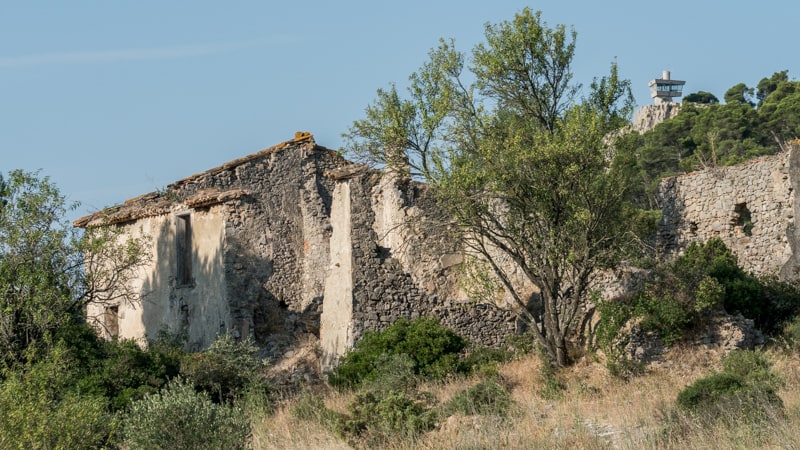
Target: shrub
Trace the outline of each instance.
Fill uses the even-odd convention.
[[[339,426],[341,419],[336,413],[327,408],[321,395],[305,392],[299,396],[291,409],[292,416],[301,420],[316,422],[335,432]]]
[[[199,389],[208,393],[215,402],[219,403],[232,400],[249,388],[254,389],[266,390],[266,386],[257,371],[262,364],[257,355],[258,349],[251,339],[239,341],[227,334],[218,337],[206,352],[190,354],[182,359],[180,371],[185,378]]]
[[[480,382],[474,386],[457,392],[451,399],[444,408],[445,414],[450,415],[456,413],[464,415],[471,415],[475,414],[486,415],[494,415],[505,416],[508,412],[513,402],[510,394],[506,388],[495,378],[490,378]]]
[[[743,420],[750,422],[769,420],[773,413],[782,411],[784,405],[774,390],[780,383],[779,379],[770,369],[770,364],[761,353],[750,351],[735,351],[723,360],[723,371],[700,379],[680,392],[677,398],[677,405],[682,409],[693,414],[700,420],[715,420],[724,419],[736,421]]]
[[[345,387],[357,387],[365,381],[374,380],[379,376],[379,363],[385,354],[392,355],[406,354],[413,362],[413,372],[427,378],[439,379],[458,370],[458,354],[465,348],[467,341],[449,329],[439,324],[438,320],[427,318],[421,318],[413,321],[401,319],[383,331],[367,331],[355,347],[343,357],[340,363],[329,375],[329,380],[334,386]]]
[[[549,363],[543,363],[540,370],[540,380],[542,384],[542,387],[539,391],[539,395],[546,400],[557,400],[562,398],[565,390],[566,390],[566,385],[558,378],[556,367]]]
[[[459,372],[471,372],[480,371],[486,368],[490,368],[494,366],[498,363],[506,362],[513,357],[513,353],[504,349],[497,349],[486,347],[478,347],[469,353],[459,364]]]
[[[664,344],[671,345],[681,340],[690,332],[703,324],[708,312],[714,310],[723,310],[733,314],[738,313],[754,320],[757,327],[768,334],[777,332],[789,320],[800,312],[800,289],[795,285],[774,279],[759,279],[747,273],[737,265],[736,257],[719,238],[715,238],[703,243],[692,242],[682,255],[670,264],[655,268],[642,288],[623,301],[601,302],[599,308],[601,319],[596,335],[596,344],[608,355],[615,355],[612,362],[625,364],[618,349],[611,348],[615,342],[619,344],[618,334],[628,320],[640,318],[640,326],[645,331],[657,333]]]
[[[780,388],[782,384],[780,377],[771,370],[771,364],[766,358],[763,352],[751,350],[734,350],[727,355],[723,361],[723,373],[733,374],[741,378],[747,383],[751,385],[759,385],[767,387],[774,390]]]
[[[129,405],[131,401],[141,399],[147,394],[155,393],[171,379],[179,374],[180,355],[166,352],[164,348],[158,346],[145,351],[132,340],[114,340],[103,343],[103,358],[97,361],[90,374],[81,381],[80,385],[85,389],[95,383],[111,401],[112,408],[119,411]]]
[[[794,319],[786,323],[783,328],[782,334],[782,338],[785,344],[788,348],[792,350],[796,350],[800,349],[800,316],[796,316]]]
[[[67,449],[99,448],[111,443],[117,425],[107,406],[107,400],[101,395],[85,392],[76,392],[73,385],[78,376],[76,363],[62,346],[56,346],[40,361],[18,372],[4,374],[8,377],[0,385],[0,449],[28,449],[32,448]]]
[[[382,392],[367,390],[356,395],[348,408],[349,416],[341,421],[341,430],[344,435],[365,437],[369,440],[383,440],[395,438],[410,438],[433,428],[438,416],[433,407],[434,397],[427,393],[396,391]]]
[[[377,357],[375,370],[372,377],[364,382],[362,386],[366,389],[381,392],[396,391],[394,390],[404,391],[412,388],[416,386],[418,377],[415,373],[415,367],[413,359],[409,356],[405,354],[383,354]]]
[[[678,406],[686,410],[694,410],[708,405],[713,403],[721,397],[728,396],[744,390],[746,385],[743,379],[737,375],[725,373],[716,373],[698,380],[681,391],[677,398],[677,402]]]
[[[213,403],[205,392],[196,392],[192,386],[176,379],[159,392],[132,403],[128,411],[123,417],[123,444],[132,450],[143,449],[245,449],[250,433],[249,421],[243,412],[239,409]]]

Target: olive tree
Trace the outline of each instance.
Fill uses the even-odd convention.
[[[585,98],[578,98],[582,87],[574,82],[571,67],[575,49],[576,33],[562,25],[550,28],[541,19],[541,13],[525,8],[512,21],[485,25],[486,42],[476,46],[470,57],[455,50],[454,42],[442,40],[418,73],[411,75],[408,99],[402,99],[394,87],[389,91],[378,91],[378,100],[367,108],[367,118],[356,122],[344,136],[349,152],[393,168],[416,167],[458,229],[461,243],[471,254],[477,254],[518,305],[517,311],[530,321],[535,336],[556,366],[569,364],[567,342],[576,335],[585,317],[588,288],[597,269],[613,264],[621,249],[624,217],[623,198],[625,183],[610,167],[609,133],[626,123],[633,105],[628,81],[619,79],[616,65],[612,63],[610,75],[594,80]],[[527,310],[528,299],[512,279],[512,273],[521,274],[541,292],[541,309]],[[471,76],[463,75],[467,66]]]

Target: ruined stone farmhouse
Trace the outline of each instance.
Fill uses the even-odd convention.
[[[141,302],[90,306],[88,316],[97,320],[101,333],[145,341],[163,330],[187,335],[189,348],[204,349],[222,332],[242,338],[250,336],[262,344],[275,335],[291,336],[308,332],[319,338],[325,357],[330,361],[350,347],[366,329],[382,329],[402,317],[433,316],[478,344],[495,345],[520,328],[516,315],[492,304],[473,305],[455,281],[462,256],[446,237],[446,233],[414,219],[435,216],[438,209],[426,195],[425,185],[349,162],[333,151],[317,145],[309,133],[297,133],[294,139],[172,183],[166,189],[133,198],[120,205],[76,220],[75,227],[118,226],[126,236],[149,236],[152,261],[131,287],[141,295]]]

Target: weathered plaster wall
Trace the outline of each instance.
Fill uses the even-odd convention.
[[[351,329],[353,318],[353,254],[351,218],[350,185],[346,182],[337,184],[334,190],[331,211],[332,233],[330,243],[331,254],[330,262],[325,279],[324,298],[323,310],[320,319],[320,342],[324,357],[323,365],[330,366],[334,361],[336,356],[340,356],[353,345]]]
[[[734,166],[715,168],[664,179],[660,187],[660,201],[663,206],[658,238],[661,252],[667,256],[678,254],[692,241],[703,241],[719,236],[738,256],[740,265],[747,270],[759,274],[779,274],[793,255],[793,244],[798,241],[794,236],[794,219],[798,209],[795,192],[798,148],[791,151],[758,159]]]
[[[207,209],[192,211],[176,210],[175,213],[190,213],[191,229],[193,284],[180,286],[176,283],[177,263],[177,251],[175,240],[177,215],[170,213],[141,219],[135,222],[122,225],[126,236],[138,237],[145,236],[149,238],[150,264],[140,270],[140,278],[133,280],[133,290],[140,293],[140,302],[118,304],[118,325],[120,337],[144,342],[155,337],[160,330],[186,334],[190,348],[206,348],[218,333],[227,331],[232,322],[229,311],[223,269],[222,247],[224,240],[223,207],[218,205]],[[89,316],[103,317],[103,311],[108,305],[93,305],[88,312]]]

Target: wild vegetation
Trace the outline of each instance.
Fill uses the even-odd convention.
[[[486,41],[473,49],[470,57],[455,50],[454,42],[442,41],[411,80],[406,98],[392,88],[378,91],[378,97],[346,135],[349,150],[367,160],[426,180],[458,229],[462,244],[486,263],[473,265],[474,271],[509,291],[528,315],[530,334],[512,337],[502,349],[479,348],[432,319],[401,320],[384,331],[368,332],[321,384],[309,384],[303,392],[278,390],[265,374],[271,362],[260,360],[256,343],[223,335],[205,352],[186,353],[181,336],[165,334],[150,343],[99,339],[86,314],[86,305],[139,301],[137,293],[123,288],[147,258],[146,240],[124,238],[112,226],[77,233],[63,217],[71,207],[48,178],[16,170],[0,178],[0,448],[399,448],[794,448],[800,446],[800,292],[794,285],[745,273],[721,240],[693,244],[675,261],[649,264],[650,273],[639,290],[620,301],[599,303],[600,323],[594,336],[585,336],[583,315],[592,273],[625,257],[647,262],[639,248],[624,245],[631,233],[647,237],[658,208],[652,188],[661,176],[777,152],[800,133],[800,89],[784,70],[761,80],[754,89],[740,83],[724,94],[724,105],[708,91],[689,95],[679,116],[642,135],[613,133],[626,124],[632,108],[629,86],[613,63],[609,74],[594,81],[586,94],[571,79],[577,33],[561,25],[549,28],[538,13],[525,9],[508,22],[486,26]],[[765,348],[720,355],[692,347],[692,336],[714,312],[739,313],[752,320],[769,337]],[[670,346],[664,365],[645,372],[618,350],[620,330],[634,321]],[[507,260],[542,292],[541,307],[531,309],[499,258]]]
[[[585,98],[578,98],[581,87],[573,81],[572,67],[577,33],[560,24],[550,29],[539,13],[526,8],[509,21],[485,27],[485,42],[474,47],[470,58],[455,49],[455,43],[442,40],[419,71],[411,75],[407,98],[402,98],[393,86],[388,90],[379,90],[376,102],[367,108],[367,118],[355,122],[345,137],[348,150],[361,159],[422,177],[457,226],[459,243],[475,257],[478,272],[486,272],[512,296],[520,312],[528,312],[529,299],[520,286],[512,282],[514,273],[521,274],[541,292],[541,307],[525,314],[537,344],[547,352],[553,365],[564,366],[571,362],[567,345],[577,337],[585,318],[585,302],[594,270],[613,265],[622,252],[629,209],[624,206],[625,180],[610,167],[608,134],[624,126],[633,104],[629,82],[619,77],[616,64],[612,64],[609,75],[595,80]],[[475,81],[467,85],[466,69]]]

